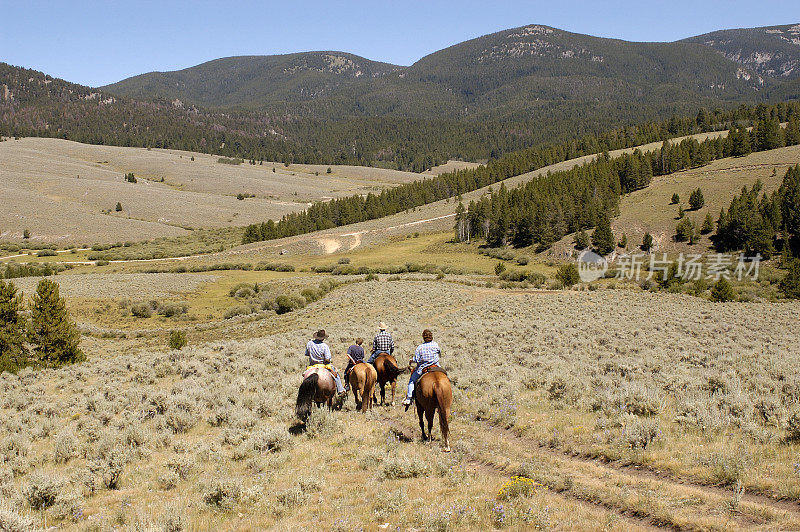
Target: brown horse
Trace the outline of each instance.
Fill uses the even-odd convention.
[[[329,409],[333,409],[333,400],[336,393],[336,386],[334,378],[330,371],[324,368],[313,368],[308,370],[304,374],[304,379],[299,388],[295,411],[298,418],[305,422],[308,417],[311,413],[313,405],[319,406],[323,403],[326,403]]]
[[[380,387],[381,397],[381,405],[385,404],[385,387],[387,382],[391,384],[391,391],[392,395],[391,402],[391,406],[395,406],[395,396],[397,377],[401,372],[397,364],[397,360],[392,355],[385,353],[381,353],[376,358],[374,362],[374,366],[377,372],[377,381]]]
[[[415,388],[415,398],[420,427],[422,431],[423,440],[432,441],[433,416],[438,408],[439,414],[439,421],[445,453],[450,452],[449,439],[449,420],[452,401],[452,389],[450,381],[445,373],[437,371],[424,374],[417,382]],[[428,431],[427,438],[423,420],[423,414],[427,421]]]
[[[372,407],[375,386],[377,379],[377,372],[371,364],[365,363],[357,363],[350,371],[348,379],[352,390],[357,409],[365,412]]]

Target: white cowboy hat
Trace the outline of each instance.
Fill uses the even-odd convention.
[[[382,330],[386,330],[387,326],[386,326],[385,322],[381,321],[379,324],[379,329]]]

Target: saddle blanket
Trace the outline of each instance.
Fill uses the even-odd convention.
[[[329,365],[323,364],[315,364],[307,367],[307,368],[302,375],[303,379],[307,378],[315,369],[328,369],[331,373],[335,375],[335,373],[332,366],[328,364]]]

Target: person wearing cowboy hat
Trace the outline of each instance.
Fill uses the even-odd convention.
[[[341,394],[345,393],[341,380],[337,370],[332,364],[332,356],[329,346],[324,341],[328,336],[323,328],[315,333],[312,339],[306,344],[305,356],[309,357],[309,365],[314,365],[319,364],[323,365],[332,372],[337,388],[337,393]]]
[[[387,328],[385,322],[381,321],[379,324],[379,332],[373,339],[371,356],[369,358],[367,362],[373,364],[376,358],[380,353],[393,354],[394,348],[395,348],[394,341],[390,333],[386,330]]]

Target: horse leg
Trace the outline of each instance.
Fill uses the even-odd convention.
[[[395,399],[396,383],[396,379],[391,382],[391,393],[392,395],[391,406],[395,406]]]
[[[450,452],[449,439],[449,428],[450,408],[448,407],[444,409],[439,408],[439,419],[440,427],[442,435],[442,440],[444,447],[444,452]]]
[[[435,407],[425,411],[425,415],[427,423],[428,431],[428,441],[431,442],[433,441],[432,433],[433,419],[435,412]]]
[[[420,427],[422,434],[422,440],[425,441],[426,437],[425,429],[423,417],[424,413],[424,409],[417,400],[416,405]]]
[[[386,389],[385,391],[386,382],[381,382],[380,384],[381,400],[380,404],[383,405],[385,404],[385,399]]]
[[[351,384],[352,389],[355,403],[356,405],[356,409],[357,411],[360,407],[361,402],[359,400],[359,392],[358,387],[357,385],[353,385]],[[363,402],[363,395],[362,393],[362,399],[361,399]]]

